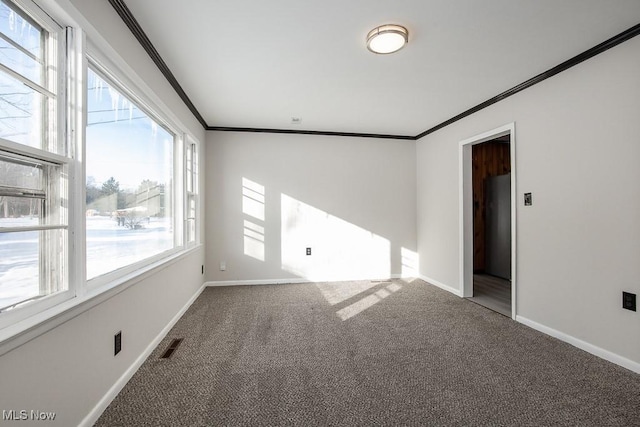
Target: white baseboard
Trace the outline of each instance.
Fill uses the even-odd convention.
[[[90,412],[82,421],[79,425],[81,427],[89,427],[93,426],[100,416],[131,378],[171,329],[184,314],[203,291],[206,285],[204,283],[163,329],[152,341],[128,369],[124,373],[108,391]]]
[[[517,315],[515,320],[520,323],[565,342],[594,355],[618,365],[637,373],[640,373],[640,363],[636,362],[614,353],[557,330],[541,324],[522,316]]]
[[[423,275],[419,275],[419,278],[422,280],[451,293],[457,296],[462,297],[462,292],[459,290],[443,283],[431,278],[427,277]]]
[[[286,284],[314,283],[321,282],[334,281],[367,280],[378,280],[383,278],[349,279],[338,279],[334,278],[330,279],[324,279],[312,280],[301,278],[287,278],[283,279],[238,280],[230,281],[210,281],[205,283],[205,286],[215,287],[220,286],[231,286],[254,285]],[[389,278],[396,279],[401,278],[401,274],[391,274]]]
[[[222,281],[210,281],[205,283],[205,286],[209,287],[228,286],[256,285],[283,284],[292,284],[307,283],[311,283],[311,281],[307,279],[292,278],[290,279],[280,279],[258,280],[244,280]]]

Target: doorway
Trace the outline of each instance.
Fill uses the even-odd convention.
[[[472,146],[473,215],[473,290],[472,301],[507,316],[511,317],[511,198],[510,189],[511,183],[510,170],[510,134]]]
[[[461,162],[461,274],[463,289],[463,296],[477,303],[506,316],[515,318],[515,216],[514,125],[511,124],[487,133],[462,141],[460,146]]]

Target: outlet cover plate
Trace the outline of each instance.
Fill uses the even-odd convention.
[[[122,333],[120,330],[114,337],[114,356],[118,354],[121,350],[122,346]]]
[[[637,311],[636,298],[636,294],[627,292],[623,292],[623,308],[629,310],[633,311]]]

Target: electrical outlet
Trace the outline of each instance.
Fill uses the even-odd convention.
[[[532,206],[532,193],[524,193],[524,205],[527,206]]]
[[[309,256],[311,255],[311,249],[312,248],[308,247],[306,249],[306,255]]]
[[[121,351],[122,347],[122,333],[120,330],[114,337],[114,356],[118,354]]]
[[[625,309],[631,310],[632,311],[636,311],[636,294],[633,293],[623,292],[623,303],[622,307]]]
[[[219,267],[220,271],[225,271],[226,269],[226,263],[225,261],[221,261]]]
[[[204,265],[202,265],[202,269],[201,270],[202,274],[204,274]]]

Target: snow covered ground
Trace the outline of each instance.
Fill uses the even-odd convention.
[[[87,217],[87,277],[90,279],[123,267],[170,249],[173,245],[173,234],[171,230],[171,220],[151,218],[149,223],[143,223],[144,228],[133,230],[117,225],[116,221],[108,217],[96,217]],[[39,295],[39,248],[39,232],[0,233],[0,309]],[[0,218],[0,227],[9,227],[37,225],[37,218]]]
[[[39,232],[0,233],[0,309],[15,303],[38,295],[39,291],[38,277],[39,273],[39,255],[38,246]],[[38,225],[38,218],[0,218],[0,227],[12,227]]]
[[[150,218],[149,223],[143,223],[143,228],[134,230],[119,226],[113,219],[106,217],[87,217],[87,275],[88,279],[96,277],[173,248],[173,234],[171,230],[171,219]]]

